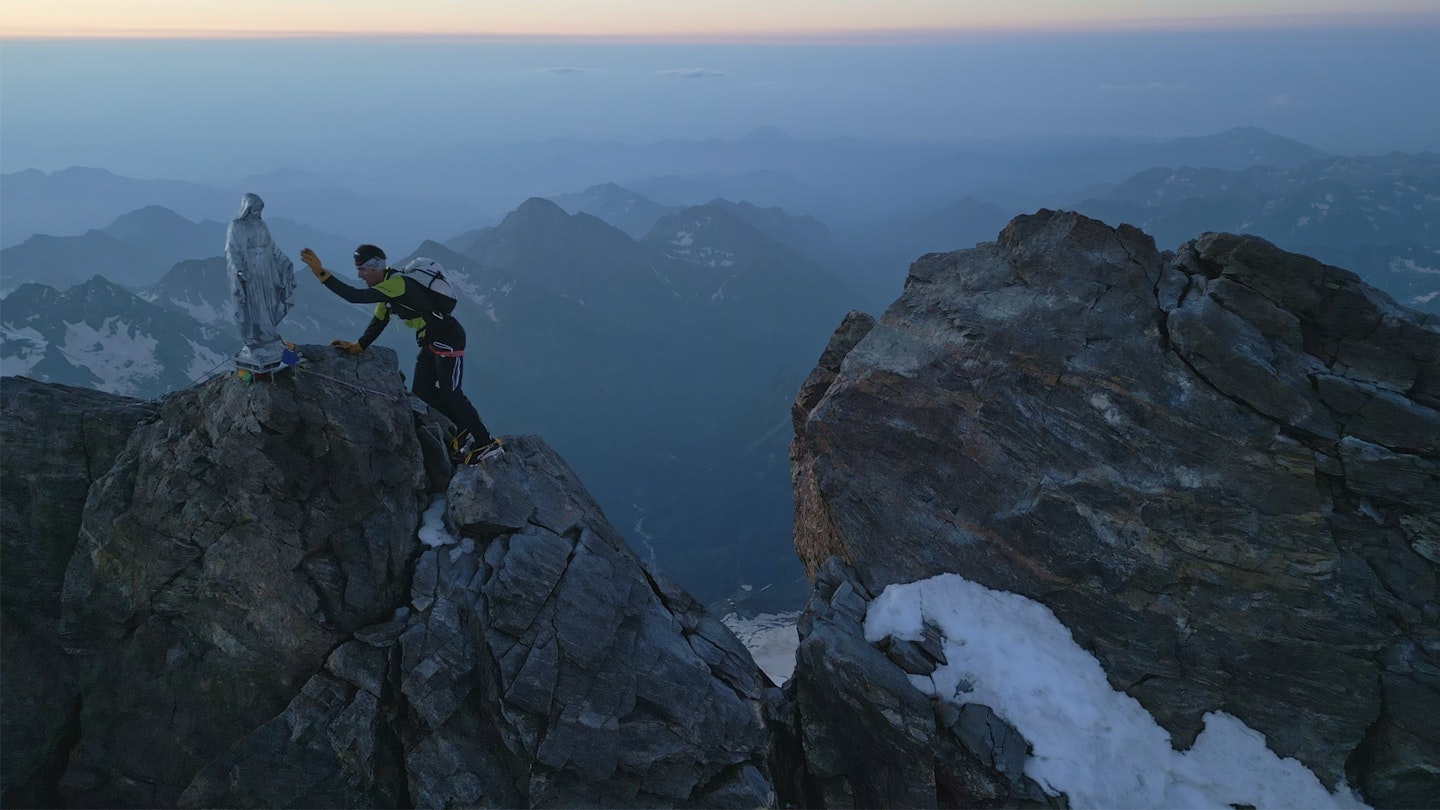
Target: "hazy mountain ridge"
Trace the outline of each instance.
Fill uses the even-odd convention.
[[[642,238],[659,219],[676,211],[674,207],[664,206],[637,193],[611,182],[592,186],[580,192],[557,195],[550,198],[569,213],[587,213],[602,219],[636,239]]]
[[[729,262],[711,267],[673,256],[588,214],[568,214],[548,200],[534,198],[456,252],[438,241],[424,241],[406,255],[391,247],[392,267],[420,254],[441,262],[460,301],[455,312],[468,333],[465,389],[495,432],[541,432],[592,480],[612,519],[635,530],[651,556],[708,598],[728,594],[740,578],[760,589],[780,583],[777,600],[797,600],[798,568],[784,547],[790,511],[785,489],[788,436],[783,428],[789,390],[819,349],[828,326],[855,302],[844,286],[818,264],[766,235],[739,216],[745,207],[718,203],[673,215],[672,225],[690,227],[702,246]],[[217,257],[182,262],[138,295],[167,310],[173,322],[209,327],[221,349],[232,352],[239,336],[230,320],[225,260]],[[370,317],[370,307],[345,304],[298,267],[295,305],[279,329],[287,340],[319,343],[357,337]],[[406,374],[415,351],[412,331],[393,323],[377,342],[398,352]],[[24,366],[31,376],[105,388],[105,376],[47,373],[47,365]],[[20,298],[4,301],[5,315],[40,321],[47,316]],[[325,265],[346,275],[349,253],[317,248]],[[148,387],[127,389],[149,397],[177,387],[179,374]],[[18,328],[6,332],[6,350],[18,356],[28,335]],[[125,310],[145,302],[117,288],[115,309]]]
[[[1120,182],[1102,196],[1079,203],[1075,208],[1085,214],[1131,223],[1154,235],[1160,245],[1175,245],[1197,232],[1216,231],[1257,234],[1288,250],[1299,251],[1356,272],[1406,305],[1433,311],[1440,286],[1440,266],[1433,253],[1440,249],[1440,154],[1393,154],[1371,157],[1329,157],[1289,169],[1257,167],[1238,172],[1207,168],[1153,169]]]
[[[304,220],[314,231],[358,234],[362,240],[377,243],[418,242],[422,232],[458,230],[483,215],[458,192],[429,190],[405,198],[390,192],[382,179],[355,178],[358,190],[285,181],[274,189],[252,186],[253,177],[230,185],[226,188],[187,181],[122,177],[102,169],[74,167],[49,174],[32,169],[0,176],[0,222],[4,223],[2,248],[17,245],[37,234],[68,236],[81,235],[126,214],[148,206],[163,206],[190,220],[227,220],[235,214],[241,194],[255,190],[265,199],[269,215],[304,212],[297,217],[278,217]]]
[[[461,297],[457,314],[470,335],[466,388],[494,430],[543,433],[590,478],[617,523],[630,527],[708,599],[720,584],[772,566],[777,580],[787,578],[794,565],[774,553],[773,534],[787,521],[782,496],[764,507],[771,481],[784,477],[783,399],[775,393],[818,353],[826,331],[847,308],[878,308],[898,294],[907,267],[919,256],[988,241],[1014,211],[971,195],[919,215],[832,230],[815,215],[718,198],[670,215],[639,240],[593,213],[571,213],[549,199],[529,198],[498,223],[439,241],[383,242],[398,267],[406,245],[445,264]],[[369,317],[369,308],[346,304],[320,288],[298,264],[296,305],[281,331],[289,340],[324,342],[358,337]],[[212,260],[191,262],[142,293],[148,299],[200,320],[214,320],[225,338],[223,267]],[[1381,251],[1361,245],[1346,256],[1376,263],[1367,277],[1386,290],[1398,290],[1374,274],[1430,280],[1433,250],[1415,243]],[[280,246],[293,256],[301,245],[315,247],[330,268],[347,277],[352,241],[268,217]],[[1144,221],[1144,215],[1167,215],[1168,208],[1138,206],[1181,169],[1131,176],[1115,204],[1135,213],[1114,221]],[[1219,191],[1236,176],[1272,185],[1303,170],[1241,169],[1192,173]],[[127,236],[184,224],[169,212],[154,211],[122,218]],[[631,208],[668,209],[629,186],[613,184],[589,191]],[[1326,159],[1312,171],[1326,182],[1366,172],[1363,159]],[[415,350],[410,331],[393,324],[378,342],[399,352],[406,370]],[[1235,164],[1256,154],[1245,145],[1255,133],[1240,132],[1225,145]],[[215,238],[214,221],[192,225],[203,245]],[[1281,158],[1299,159],[1307,150],[1281,138]],[[1418,284],[1405,300],[1425,304],[1434,285]],[[847,140],[833,146],[850,154],[879,146]],[[328,178],[285,177],[290,186],[326,183]],[[771,135],[793,151],[810,143]],[[920,150],[927,160],[949,153],[938,146]],[[1393,156],[1391,171],[1404,173],[1406,156]],[[702,469],[689,462],[697,457],[715,460]],[[1089,144],[1084,149],[1105,151],[1114,145]]]
[[[472,354],[488,372],[479,385],[482,414],[501,430],[543,431],[595,485],[608,513],[658,550],[661,563],[709,599],[727,590],[725,572],[738,577],[744,569],[789,581],[796,573],[793,563],[775,552],[775,537],[755,527],[783,535],[789,509],[782,496],[766,508],[749,502],[746,481],[756,474],[783,477],[785,436],[774,439],[762,462],[742,460],[766,433],[746,434],[744,424],[777,420],[751,417],[778,401],[767,393],[777,373],[796,375],[819,347],[824,328],[849,305],[842,286],[815,263],[775,241],[721,207],[690,209],[667,218],[677,230],[703,219],[728,226],[704,231],[699,240],[717,259],[713,267],[669,255],[655,233],[639,242],[590,214],[569,214],[549,200],[531,199],[461,251],[495,275],[494,317],[466,322]],[[569,393],[586,392],[580,402]]]
[[[772,303],[794,301],[800,296],[828,290],[829,298],[854,300],[836,276],[805,255],[778,241],[740,215],[734,205],[718,202],[689,208],[658,221],[641,242],[675,261],[665,275],[673,288],[689,290],[689,295],[720,308],[734,309],[736,299],[748,307],[747,316],[758,319],[751,326],[765,334],[783,326],[784,311],[772,311]]]
[[[228,220],[223,222],[207,219],[195,222],[164,206],[150,205],[123,214],[105,227],[77,236],[33,235],[22,244],[0,249],[0,262],[4,266],[3,291],[8,291],[25,282],[37,282],[62,289],[97,274],[128,288],[137,289],[157,283],[177,262],[223,256]],[[265,217],[277,246],[297,263],[300,247],[311,246],[324,256],[348,255],[356,243],[346,236],[338,236],[283,217]]]
[[[158,282],[140,290],[137,295],[142,299],[172,311],[181,312],[214,329],[221,335],[239,340],[237,327],[232,311],[227,263],[224,257],[216,256],[208,259],[179,262]],[[278,329],[282,337],[292,343],[326,343],[335,338],[354,339],[370,316],[368,309],[346,303],[316,282],[305,267],[297,264],[296,286],[291,309]]]
[[[0,352],[5,377],[18,375],[145,398],[181,388],[221,369],[240,339],[181,312],[161,308],[98,276],[63,292],[38,284],[25,284],[4,299]]]
[[[120,176],[100,168],[73,167],[49,173],[31,169],[0,176],[0,219],[4,224],[1,248],[17,245],[36,233],[63,236],[78,235],[100,227],[129,212],[151,205],[164,206],[185,215],[200,218],[231,214],[238,204],[239,194],[184,180],[146,180]]]
[[[156,283],[138,292],[140,299],[168,309],[183,312],[203,324],[222,330],[233,330],[237,327],[229,300],[229,284],[227,263],[223,255],[204,259],[191,259],[179,262]]]
[[[1433,239],[1440,235],[1440,154],[1393,154],[1376,157],[1330,157],[1290,169],[1256,167],[1240,172],[1211,168],[1152,169],[1121,182],[1100,199],[1131,204],[1150,210],[1151,219],[1137,225],[1159,224],[1177,228],[1161,217],[1193,201],[1232,201],[1246,219],[1235,224],[1242,228],[1290,226],[1289,236],[1312,232],[1311,243],[1323,242],[1314,236],[1323,233],[1331,217],[1366,220],[1370,232],[1336,234],[1335,242],[1352,242],[1362,235],[1376,244]],[[1350,208],[1331,212],[1336,203]]]
[[[0,267],[4,268],[1,293],[7,293],[26,283],[36,283],[66,289],[97,273],[122,279],[134,279],[149,264],[143,251],[101,231],[92,230],[79,237],[58,237],[41,234],[31,237],[22,244],[0,250]]]
[[[631,177],[620,184],[667,205],[695,205],[717,197],[746,200],[759,206],[779,206],[846,225],[925,200],[940,204],[960,193],[978,193],[995,186],[1034,192],[1079,187],[1134,173],[1158,165],[1206,165],[1240,170],[1256,164],[1291,167],[1326,154],[1319,149],[1249,126],[1211,135],[1148,142],[1122,138],[1098,139],[1067,144],[982,141],[891,141],[856,138],[798,139],[768,127],[736,140],[664,141],[642,147],[567,141],[567,165],[605,166],[609,179]]]
[[[817,259],[834,258],[837,251],[831,231],[823,222],[808,214],[792,215],[779,206],[762,207],[743,201],[736,202],[723,198],[718,198],[707,204],[722,207],[776,241],[803,254]]]
[[[886,218],[917,206],[939,208],[962,196],[1001,188],[1037,194],[1107,182],[1159,165],[1201,165],[1240,170],[1260,162],[1287,168],[1324,154],[1301,143],[1251,127],[1211,135],[1154,142],[1120,138],[1061,143],[1050,141],[913,141],[852,138],[797,139],[776,131],[761,131],[740,139],[672,140],[633,145],[573,138],[495,146],[468,144],[366,167],[339,177],[285,169],[216,184],[120,177],[100,169],[76,167],[48,174],[31,169],[1,176],[0,218],[5,224],[3,248],[36,234],[75,235],[100,226],[131,210],[157,203],[195,220],[229,216],[240,193],[257,190],[276,213],[376,243],[413,244],[442,232],[455,232],[513,208],[528,196],[560,196],[574,189],[616,183],[669,207],[697,205],[719,197],[815,216],[835,227]],[[273,176],[274,188],[253,186]]]

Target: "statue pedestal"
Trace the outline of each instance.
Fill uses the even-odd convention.
[[[253,374],[265,374],[281,370],[292,363],[285,362],[284,354],[287,347],[281,342],[259,346],[243,346],[234,358],[235,368],[249,371]]]

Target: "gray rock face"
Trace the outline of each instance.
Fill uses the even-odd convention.
[[[397,724],[395,693],[389,678],[390,650],[360,641],[348,641],[332,652],[323,670],[310,678],[284,711],[255,730],[197,773],[179,800],[181,807],[396,807],[409,805],[403,753],[393,730]]]
[[[325,347],[306,346],[309,365],[254,384],[227,376],[166,398],[155,418],[136,429],[114,466],[91,487],[75,552],[65,576],[61,612],[64,647],[76,662],[84,685],[79,737],[60,787],[67,801],[84,804],[170,806],[202,765],[283,709],[349,633],[388,615],[403,601],[410,558],[415,552],[418,494],[426,488],[419,443],[392,353],[382,350],[351,359]]]
[[[793,761],[782,785],[786,805],[810,807],[911,807],[1060,806],[1022,772],[1029,748],[1024,739],[986,707],[970,704],[958,708],[936,704],[912,685],[906,674],[932,670],[944,657],[935,638],[885,652],[865,640],[863,623],[872,597],[853,570],[833,556],[816,570],[812,595],[801,618],[795,673],[785,686],[783,699],[770,705],[771,717],[778,730],[777,745],[788,748]]]
[[[512,772],[528,775],[513,782],[524,804],[543,806],[594,804],[609,806],[762,806],[772,803],[766,770],[767,737],[760,702],[768,683],[735,637],[681,589],[645,568],[616,533],[566,465],[539,439],[525,438],[510,443],[506,455],[489,464],[462,469],[451,483],[447,522],[476,549],[433,550],[437,575],[432,604],[417,578],[415,606],[430,616],[425,625],[413,624],[400,639],[406,653],[403,683],[429,734],[423,749],[461,742],[477,746],[485,740],[454,720],[454,699],[416,701],[425,696],[485,694],[489,708],[487,733],[498,734]],[[461,615],[458,627],[477,626],[483,634],[462,639],[477,646],[474,672],[439,666],[458,639],[440,645],[436,626],[452,608]],[[471,797],[445,795],[449,803],[471,803]],[[443,782],[426,787],[431,791],[447,789]]]
[[[0,748],[4,753],[4,767],[0,769],[0,803],[7,807],[57,805],[60,799],[52,789],[62,763],[55,755],[77,731],[79,691],[59,646],[60,591],[66,569],[75,548],[87,493],[96,479],[110,468],[136,425],[159,409],[149,403],[78,388],[40,383],[24,378],[7,378],[0,382],[0,441],[5,457],[0,467],[0,545],[4,573],[0,580],[0,661],[4,661],[0,689],[4,722],[0,726]]]
[[[190,806],[319,805],[387,806],[406,791],[416,806],[637,806],[749,807],[774,805],[767,764],[770,744],[761,709],[769,685],[738,640],[684,591],[645,569],[619,537],[563,461],[537,437],[509,438],[504,457],[460,470],[450,485],[447,520],[460,542],[426,549],[416,565],[409,607],[401,618],[363,631],[341,648],[281,716],[240,743],[200,774],[182,799]],[[314,763],[297,775],[295,762]]]
[[[1277,755],[1297,757],[1332,787],[1344,778],[1377,805],[1417,806],[1440,794],[1440,778],[1424,764],[1440,761],[1440,633],[1436,552],[1440,515],[1440,322],[1396,305],[1349,274],[1252,238],[1210,233],[1164,256],[1143,233],[1070,214],[1045,211],[1012,221],[997,241],[956,253],[926,256],[912,267],[904,295],[868,330],[843,325],[827,355],[797,399],[795,444],[796,546],[812,575],[832,556],[851,565],[866,592],[947,572],[1043,602],[1100,659],[1113,685],[1137,698],[1183,746],[1194,739],[1206,711],[1222,708],[1263,733]]]
[[[432,421],[412,414],[391,352],[373,349],[353,359],[323,347],[301,347],[309,364],[254,384],[227,376],[153,404],[27,381],[7,382],[0,424],[7,442],[34,455],[6,468],[5,800],[7,805],[172,806],[772,806],[771,744],[762,706],[779,695],[734,636],[684,590],[638,561],[563,461],[537,437],[512,437],[506,455],[452,475]],[[422,547],[417,530],[426,497],[449,483],[447,522],[458,541]],[[9,576],[12,565],[36,576],[21,582]]]

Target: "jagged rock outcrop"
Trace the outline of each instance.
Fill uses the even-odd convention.
[[[7,485],[68,474],[67,487],[89,495],[84,507],[55,518],[24,496],[6,514],[33,515],[31,533],[49,539],[50,579],[21,587],[6,574],[6,740],[38,740],[10,788],[13,752],[6,750],[6,803],[111,806],[766,806],[774,803],[764,702],[775,690],[733,635],[688,594],[636,558],[564,462],[537,437],[512,438],[506,455],[451,476],[431,421],[412,412],[392,352],[374,349],[354,358],[323,347],[302,347],[307,364],[257,384],[226,376],[151,404],[28,382],[41,398],[6,395],[4,432],[54,444],[61,426],[42,423],[32,403],[59,398],[52,411],[112,409],[116,434],[89,451],[95,471],[81,476],[69,455],[6,469]],[[11,643],[9,605],[29,600],[59,612],[62,647],[38,677],[60,672],[67,702],[20,728],[9,710],[11,694],[39,695],[47,686],[14,667],[34,652]],[[434,521],[443,509],[449,532],[421,522],[426,507]],[[448,509],[428,502],[448,484]]]
[[[392,351],[355,359],[312,345],[306,367],[255,384],[227,376],[165,398],[155,418],[137,427],[113,467],[92,486],[62,594],[62,642],[83,673],[81,732],[60,787],[67,800],[91,805],[171,806],[194,773],[233,740],[279,712],[337,644],[355,630],[388,616],[403,601],[421,493],[426,489],[421,446]]]
[[[877,322],[848,318],[796,402],[796,546],[813,577],[832,556],[852,567],[860,591],[876,595],[887,586],[952,572],[990,588],[1018,593],[1048,606],[1102,664],[1112,684],[1138,699],[1182,747],[1195,740],[1204,712],[1222,708],[1264,734],[1274,753],[1299,759],[1331,788],[1344,779],[1377,806],[1421,806],[1440,795],[1440,777],[1428,763],[1440,762],[1440,553],[1440,322],[1394,304],[1350,274],[1248,237],[1211,233],[1163,255],[1143,232],[1044,210],[1013,221],[993,244],[924,257],[912,267],[904,293]],[[797,673],[794,690],[826,693],[838,687]]]
[[[370,805],[405,791],[418,806],[592,806],[753,807],[773,804],[762,701],[769,685],[734,636],[681,589],[645,568],[615,532],[564,462],[537,437],[508,439],[508,452],[498,460],[460,470],[450,485],[446,522],[459,539],[426,549],[418,561],[408,610],[389,624],[364,630],[338,651],[282,715],[200,773],[184,799],[192,806],[286,804],[300,791],[291,762],[321,763],[304,771],[307,803],[334,796],[341,804]],[[372,775],[390,774],[389,785]]]
[[[6,457],[0,468],[0,552],[3,556],[3,586],[0,590],[0,643],[4,674],[0,678],[0,697],[4,720],[0,727],[0,748],[4,753],[4,767],[0,769],[0,804],[9,807],[59,804],[53,788],[64,759],[55,756],[77,732],[79,693],[60,647],[60,593],[66,569],[75,548],[87,493],[96,479],[110,469],[137,424],[159,410],[149,403],[78,388],[41,383],[25,378],[6,378],[0,385],[0,442]]]
[[[866,641],[863,625],[867,604],[874,599],[853,570],[832,556],[814,572],[814,590],[802,616],[795,669],[781,700],[769,704],[780,747],[790,749],[792,760],[783,773],[785,797],[793,807],[1064,807],[1023,773],[1028,747],[1022,736],[983,704],[938,705],[914,686],[908,676],[930,674],[946,657],[933,636],[921,642],[873,645]]]

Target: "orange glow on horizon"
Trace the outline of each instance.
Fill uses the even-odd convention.
[[[882,8],[871,0],[731,0],[724,8],[684,6],[656,0],[612,0],[602,9],[589,0],[530,0],[519,6],[440,0],[412,0],[403,7],[385,0],[250,0],[242,7],[229,9],[193,0],[23,0],[6,0],[0,19],[0,39],[166,39],[421,38],[510,41],[783,43],[824,42],[905,42],[952,39],[969,35],[1164,30],[1230,30],[1412,23],[1440,25],[1440,6],[1432,0],[1373,0],[1364,13],[1356,13],[1352,0],[1275,0],[1259,12],[1249,0],[1041,0],[1008,8],[967,0],[893,0]]]
[[[1259,18],[1185,18],[1055,22],[1045,25],[1022,24],[896,29],[861,29],[753,30],[625,32],[564,31],[440,32],[419,29],[398,31],[336,30],[170,28],[36,29],[9,27],[0,28],[0,41],[317,39],[432,40],[514,42],[756,44],[875,44],[957,40],[978,35],[996,35],[1189,31],[1235,31],[1276,29],[1362,27],[1405,24],[1440,27],[1440,15],[1371,15],[1320,17],[1279,16]]]

